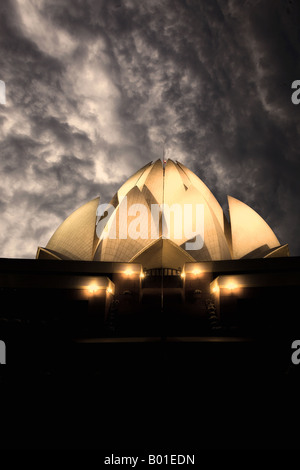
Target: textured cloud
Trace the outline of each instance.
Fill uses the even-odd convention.
[[[163,155],[183,162],[198,174],[212,190],[225,209],[227,193],[249,204],[267,220],[282,242],[288,242],[293,255],[300,255],[300,210],[299,108],[291,103],[291,83],[300,77],[300,5],[294,0],[225,0],[145,0],[9,0],[0,4],[0,79],[6,82],[6,105],[0,105],[0,206],[1,210],[0,257],[34,257],[37,245],[45,245],[58,224],[75,209],[92,198],[100,195],[103,201],[108,201],[122,182],[144,164]]]

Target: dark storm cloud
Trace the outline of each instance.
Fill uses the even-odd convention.
[[[2,227],[1,256],[34,256],[36,246],[45,244],[59,223],[77,207],[97,195],[108,202],[120,184],[131,174],[149,161],[161,157],[164,150],[166,157],[181,161],[197,173],[211,189],[225,208],[227,194],[231,194],[252,206],[268,221],[282,241],[289,243],[292,253],[300,255],[299,228],[299,109],[291,103],[291,83],[299,78],[300,6],[296,1],[224,0],[217,1],[181,0],[148,1],[124,0],[107,1],[91,0],[23,0],[2,2],[0,15],[1,79],[6,82],[8,99],[7,106],[0,106],[1,133],[1,179],[0,204],[2,211]]]

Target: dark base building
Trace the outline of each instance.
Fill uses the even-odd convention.
[[[292,343],[299,338],[300,327],[298,301],[300,282],[300,258],[288,256],[288,246],[280,244],[273,232],[252,209],[231,202],[231,220],[227,221],[207,187],[184,167],[169,160],[165,166],[158,162],[147,166],[125,183],[113,199],[113,213],[95,214],[99,201],[92,201],[71,215],[55,233],[46,248],[39,248],[36,260],[0,259],[1,339],[6,343],[6,365],[0,368],[0,377],[7,417],[2,446],[32,448],[96,448],[108,450],[144,449],[161,450],[164,454],[176,451],[225,448],[266,449],[299,447],[297,430],[298,416],[299,366],[292,362]],[[103,236],[94,223],[108,217],[102,227],[104,231],[120,208],[125,195],[131,193],[134,200],[160,201],[161,177],[164,190],[161,197],[176,202],[176,195],[184,201],[199,199],[204,206],[204,244],[197,252],[185,250],[187,240],[165,239],[162,234],[164,214],[158,219],[158,240],[120,240]],[[247,217],[252,221],[246,232],[252,236],[246,240],[243,225]],[[179,186],[179,175],[184,186]]]

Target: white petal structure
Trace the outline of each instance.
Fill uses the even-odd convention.
[[[282,246],[271,229],[263,219],[247,205],[232,197],[228,197],[230,220],[225,217],[222,208],[208,187],[191,171],[182,164],[169,159],[165,164],[160,160],[149,163],[139,170],[124,183],[101,214],[97,213],[100,198],[96,198],[79,208],[65,220],[53,235],[45,248],[38,248],[37,257],[41,258],[85,260],[118,262],[138,262],[148,269],[163,267],[179,269],[186,261],[203,261],[236,259],[247,257],[289,256],[288,245]],[[201,225],[198,219],[201,213]],[[189,230],[185,229],[189,221]]]
[[[234,259],[238,259],[244,257],[248,254],[265,247],[267,250],[280,247],[280,243],[273,231],[260,215],[247,205],[235,198],[228,196],[229,211],[231,223],[232,251],[232,255]]]
[[[97,197],[82,206],[71,214],[57,229],[49,241],[46,247],[49,253],[54,252],[56,256],[59,256],[64,259],[87,260],[91,260],[93,256],[93,246],[95,231],[95,223],[96,211],[99,204],[99,197]]]

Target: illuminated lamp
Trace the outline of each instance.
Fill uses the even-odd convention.
[[[133,274],[133,271],[129,268],[125,270],[127,271],[124,272],[125,275],[130,276]]]
[[[230,283],[226,285],[226,288],[231,291],[232,291],[238,288],[237,284],[231,283]]]
[[[202,271],[199,269],[195,269],[194,268],[193,273],[195,276],[202,274]]]
[[[87,289],[89,293],[93,294],[99,291],[100,287],[96,285],[89,285]]]

